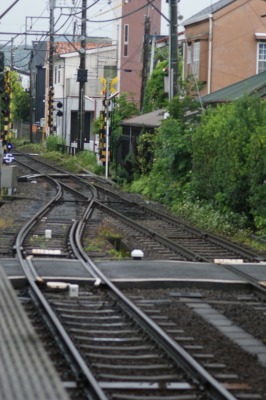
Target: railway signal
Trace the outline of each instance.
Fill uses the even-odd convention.
[[[57,115],[58,117],[62,117],[63,115],[63,104],[60,100],[57,104]]]
[[[52,87],[49,88],[48,97],[48,122],[49,134],[53,134],[53,129],[54,123],[53,119],[54,103],[54,88]]]
[[[3,154],[6,155],[11,150],[12,146],[10,141],[11,137],[12,119],[12,91],[11,82],[10,71],[4,71],[4,58],[2,52],[0,52],[0,98],[1,116],[2,114],[1,123],[1,134]],[[10,160],[3,159],[3,163],[10,163]]]

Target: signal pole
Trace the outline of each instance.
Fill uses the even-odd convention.
[[[87,81],[86,59],[86,40],[87,36],[86,31],[87,6],[87,0],[82,0],[82,18],[80,48],[80,65],[78,70],[77,79],[79,83],[79,105],[78,126],[79,130],[78,149],[80,151],[84,149],[84,136],[85,114],[85,85]]]
[[[109,146],[110,126],[110,82],[108,78],[106,85],[106,153],[105,160],[106,158],[105,165],[105,178],[108,179],[109,171]]]
[[[169,100],[172,100],[173,97],[177,95],[178,91],[178,42],[177,37],[178,39],[177,18],[177,3],[181,0],[169,0],[170,29],[169,38],[169,96]]]
[[[147,15],[145,18],[145,30],[144,34],[143,51],[143,58],[142,79],[141,85],[140,106],[140,110],[142,110],[144,97],[144,90],[147,83],[148,75],[148,66],[149,46],[150,25],[150,17]]]
[[[50,38],[49,59],[49,79],[48,100],[48,130],[49,134],[53,134],[53,125],[54,127],[53,118],[53,112],[54,92],[54,87],[53,85],[54,81],[53,76],[54,70],[53,72],[54,66],[53,58],[54,54],[54,12],[56,0],[50,0]]]

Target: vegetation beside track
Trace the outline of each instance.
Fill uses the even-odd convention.
[[[81,172],[85,169],[89,170],[94,173],[98,175],[103,175],[105,170],[103,166],[97,164],[96,155],[92,152],[88,151],[84,151],[72,156],[62,151],[62,142],[58,136],[52,135],[43,143],[30,143],[29,140],[22,139],[14,140],[14,144],[17,149],[34,153],[37,153],[46,158],[56,163],[64,169],[76,173]]]
[[[168,108],[170,117],[163,121],[157,132],[153,135],[149,132],[143,132],[139,139],[137,157],[131,157],[131,176],[128,180],[127,185],[130,191],[143,194],[148,198],[166,205],[174,212],[189,220],[201,228],[232,237],[250,237],[250,232],[255,233],[260,238],[266,238],[266,138],[265,134],[266,124],[266,102],[256,97],[245,96],[240,99],[229,104],[225,104],[196,113],[195,102],[188,99],[174,99]],[[260,245],[265,249],[265,243]]]
[[[168,107],[170,117],[163,121],[161,126],[155,134],[147,130],[140,135],[137,146],[137,154],[129,154],[126,164],[130,166],[129,170],[110,164],[111,177],[127,191],[142,194],[147,199],[161,203],[177,215],[189,221],[198,227],[243,243],[262,251],[266,250],[265,242],[252,240],[250,235],[255,233],[259,239],[266,239],[266,138],[265,134],[266,122],[266,103],[257,98],[245,97],[235,102],[210,109],[200,114],[196,103],[187,98],[181,100],[175,97]],[[61,153],[58,149],[58,137],[50,136],[44,145],[39,145],[39,150],[34,146],[33,151],[39,151],[42,155],[59,163],[63,168],[76,172],[86,169],[100,175],[104,175],[104,167],[98,165],[95,154],[86,151],[73,156]]]

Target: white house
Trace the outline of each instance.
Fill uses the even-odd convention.
[[[57,54],[54,59],[54,74],[53,78],[54,86],[54,133],[60,135],[65,139],[66,145],[75,148],[79,134],[78,129],[80,84],[77,81],[77,74],[80,64],[80,55],[70,43],[64,43],[60,42],[55,44]],[[84,149],[89,149],[97,152],[97,139],[92,131],[92,126],[94,119],[98,118],[103,106],[102,83],[100,78],[111,79],[117,76],[117,55],[116,46],[109,44],[87,43],[86,48],[86,68],[88,71],[88,80],[85,85],[85,119],[83,136],[84,138]],[[73,43],[78,51],[80,47],[80,43]],[[59,110],[63,112],[62,116],[57,115]],[[45,82],[49,82],[48,75]],[[48,74],[49,68],[45,68]],[[57,107],[62,104],[61,108]]]

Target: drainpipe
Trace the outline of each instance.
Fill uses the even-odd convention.
[[[211,86],[212,68],[212,51],[213,33],[213,16],[211,13],[209,16],[209,45],[208,64],[208,78],[207,91],[208,95],[211,91]]]
[[[66,144],[67,142],[67,118],[68,112],[67,108],[66,89],[66,69],[65,71],[66,65],[66,59],[64,58],[62,58],[63,62],[63,111],[63,116],[62,131],[63,129],[62,136],[65,141]]]

